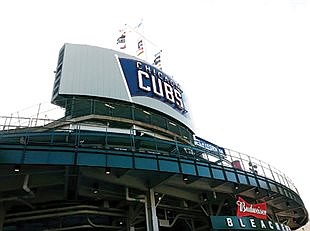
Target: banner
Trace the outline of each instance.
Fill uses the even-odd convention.
[[[140,39],[138,41],[137,51],[137,55],[138,57],[144,53],[143,41],[144,40]]]
[[[251,204],[245,201],[243,198],[239,197],[238,196],[238,201],[236,202],[237,206],[237,211],[236,213],[237,217],[241,217],[250,216],[265,220],[267,219],[267,206],[266,202],[255,204]]]
[[[126,31],[120,30],[122,31],[119,31],[123,33],[117,38],[117,44],[119,47],[119,49],[125,49],[126,47]]]
[[[161,59],[161,51],[159,51],[159,52],[155,54],[155,59],[154,57],[153,65],[154,65],[161,70],[162,70]]]

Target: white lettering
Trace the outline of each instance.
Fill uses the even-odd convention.
[[[259,208],[253,208],[253,206],[251,203],[250,206],[247,206],[245,202],[241,201],[237,201],[237,204],[239,208],[239,211],[244,213],[247,212],[256,214],[261,215],[266,215],[267,213],[267,211],[262,209],[258,207]]]
[[[210,144],[205,142],[206,141],[198,140],[194,140],[195,144],[196,145],[197,145],[206,149],[208,149],[208,150],[217,152],[218,149],[214,146]],[[237,203],[238,205],[238,202]]]
[[[286,231],[291,231],[290,227],[286,225],[285,228],[286,226]]]
[[[282,231],[286,231],[284,224],[281,224]]]
[[[237,219],[239,220],[240,227],[245,227],[245,225],[242,220],[241,218]]]
[[[255,220],[253,219],[249,219],[250,223],[253,228],[256,228]]]
[[[157,84],[156,85],[156,80],[155,76],[152,75],[151,77],[152,81],[152,85],[153,91],[156,95],[163,97],[164,96],[163,92],[162,83],[161,79],[158,78],[157,80],[158,84]],[[158,89],[157,90],[157,85],[158,85]]]
[[[276,229],[280,231],[281,229],[278,223],[275,223],[276,227]]]
[[[176,87],[178,86],[171,77],[168,76],[158,70],[152,66],[136,60],[136,69],[137,73],[138,89],[142,90],[146,92],[154,93],[149,95],[152,97],[156,96],[161,98],[165,98],[168,102],[173,103],[174,108],[184,112],[185,106],[183,101],[182,94],[183,93],[181,89]]]
[[[261,228],[264,229],[262,228],[266,229],[266,226],[263,220],[259,220],[261,221]]]
[[[231,218],[226,218],[226,223],[228,227],[233,227],[233,222]]]
[[[142,69],[142,63],[141,62],[137,62],[136,65],[136,66],[138,69]]]
[[[180,92],[176,89],[174,89],[174,93],[176,104],[180,109],[184,109],[183,101],[182,100],[182,96]]]
[[[174,95],[173,93],[173,89],[168,83],[164,82],[164,87],[166,100],[167,98],[170,102],[175,103]]]
[[[151,73],[151,68],[149,66],[145,65],[145,71]]]
[[[145,72],[141,70],[139,70],[138,73],[138,82],[139,88],[143,90],[148,92],[152,90],[151,89],[150,86],[144,86],[143,82],[143,78],[148,78],[149,80],[149,75]]]
[[[273,231],[274,228],[273,223],[270,221],[268,221],[268,224],[271,230],[272,229]]]

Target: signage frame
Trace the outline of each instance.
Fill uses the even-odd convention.
[[[284,224],[278,222],[274,222],[269,220],[264,220],[251,217],[247,217],[227,216],[210,216],[212,227],[215,230],[244,230],[277,231],[291,231],[290,227]]]

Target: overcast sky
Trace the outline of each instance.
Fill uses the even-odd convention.
[[[309,87],[310,65],[310,8],[308,0],[213,0],[169,1],[165,0],[149,1],[117,1],[39,0],[15,1],[0,1],[0,56],[1,68],[0,115],[7,115],[37,103],[50,101],[56,64],[59,50],[64,43],[86,44],[110,48],[114,48],[119,29],[125,24],[136,26],[143,17],[144,34],[163,50],[163,69],[180,83],[188,99],[196,134],[221,146],[249,154],[272,164],[291,178],[297,187],[308,209],[310,209],[310,185],[305,176],[309,176],[309,169],[310,93]]]

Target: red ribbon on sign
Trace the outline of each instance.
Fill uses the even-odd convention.
[[[251,204],[245,201],[243,198],[239,197],[238,196],[238,201],[236,202],[237,206],[237,217],[251,216],[260,219],[266,220],[267,218],[267,204],[266,202],[255,204]]]

